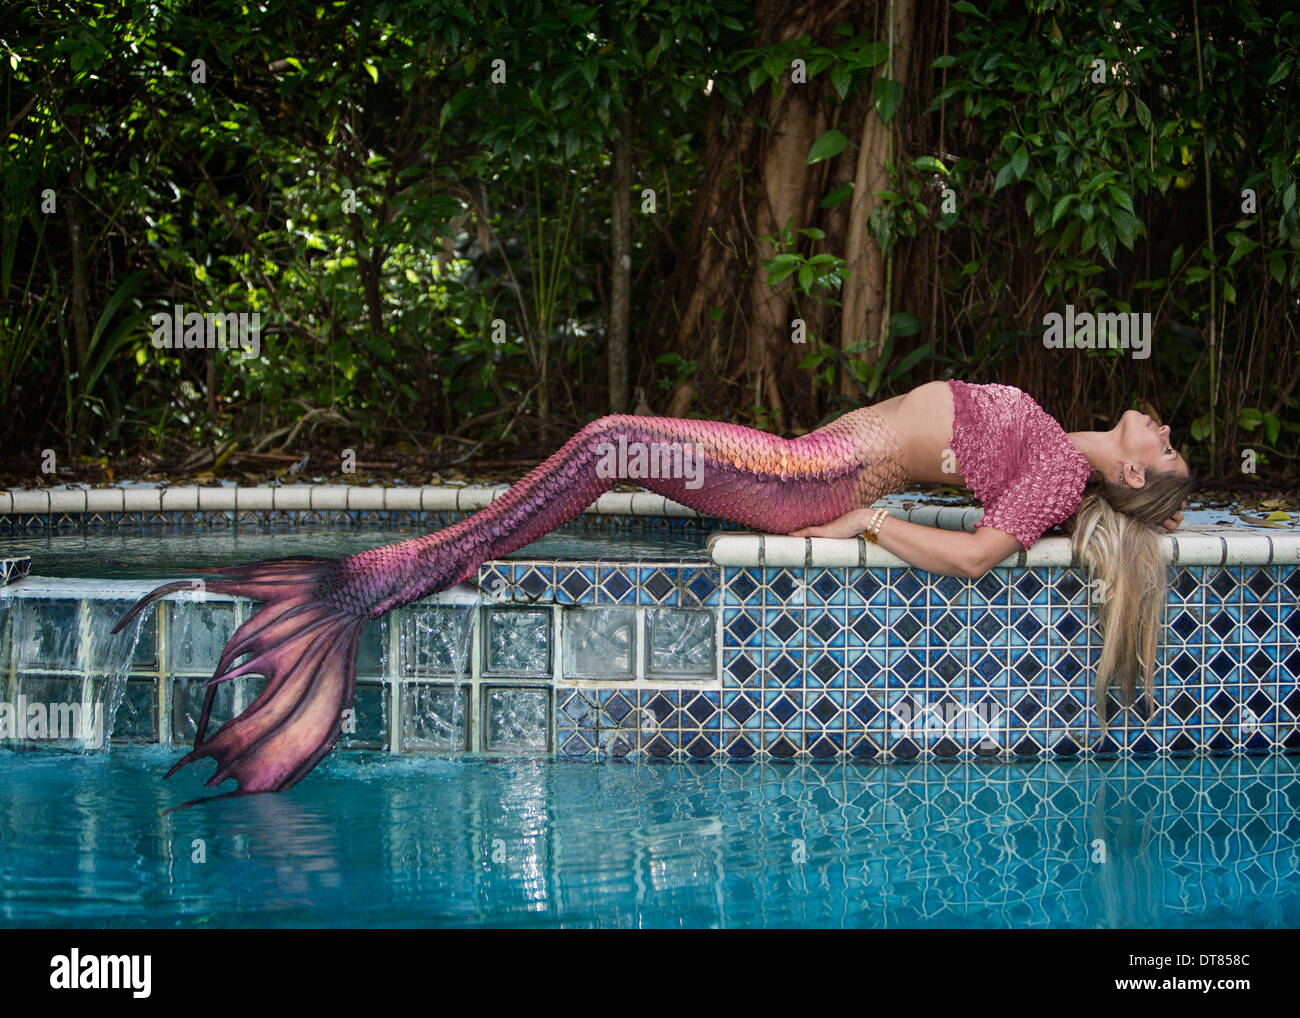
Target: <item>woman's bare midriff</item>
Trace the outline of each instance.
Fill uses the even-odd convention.
[[[947,383],[941,381],[924,384],[902,395],[871,406],[891,424],[898,437],[911,481],[921,483],[963,484],[959,466],[950,448],[954,417],[954,409],[951,391]]]

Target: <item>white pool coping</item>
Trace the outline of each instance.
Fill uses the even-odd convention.
[[[46,489],[0,490],[0,515],[210,511],[414,511],[461,512],[481,510],[509,489],[509,485],[424,486],[398,487],[305,484],[273,486],[184,486],[128,485],[92,488],[71,486]],[[699,513],[659,495],[646,492],[610,492],[601,496],[588,511],[611,515],[701,517]]]
[[[861,538],[849,539],[801,538],[784,536],[720,532],[710,536],[707,551],[714,564],[729,567],[821,568],[826,567],[869,568],[908,568],[908,564],[884,549]],[[1270,535],[1244,534],[1230,527],[1206,527],[1161,537],[1167,545],[1169,564],[1223,566],[1246,565],[1292,565],[1300,563],[1300,533],[1282,533]],[[1023,568],[1069,567],[1073,561],[1068,537],[1044,537],[1028,551],[1021,550],[999,563],[995,568]]]
[[[431,485],[406,487],[308,484],[271,486],[123,484],[109,487],[65,486],[0,491],[0,515],[20,515],[210,511],[404,511],[471,512],[482,509],[509,489],[509,485]],[[904,567],[904,561],[861,538],[843,540],[793,537],[721,531],[708,538],[709,556],[716,565],[735,567]],[[1224,525],[1202,521],[1214,511],[1195,512],[1180,530],[1164,537],[1171,563],[1191,565],[1288,565],[1300,563],[1300,530]],[[918,495],[907,491],[879,500],[894,516],[924,525],[972,531],[984,511],[978,507],[913,505]],[[708,518],[665,497],[647,492],[608,492],[585,511],[598,514],[646,517]],[[1047,537],[998,564],[1003,568],[1069,566],[1072,560],[1067,537]]]

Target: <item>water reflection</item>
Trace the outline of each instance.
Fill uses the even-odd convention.
[[[1294,758],[891,765],[748,763],[740,765],[405,759],[332,760],[287,794],[221,800],[165,816],[162,809],[197,793],[203,774],[184,784],[158,781],[158,768],[172,753],[129,751],[51,764],[48,754],[0,753],[0,918],[11,924],[456,926],[461,925],[670,926],[1027,927],[1295,926],[1300,919],[1300,771]]]

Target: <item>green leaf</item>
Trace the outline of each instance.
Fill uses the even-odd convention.
[[[881,41],[876,41],[865,47],[856,62],[857,66],[864,69],[871,69],[884,63],[888,60],[889,52],[888,43]]]
[[[1077,200],[1077,195],[1072,194],[1068,194],[1061,197],[1056,203],[1053,208],[1051,224],[1054,229],[1071,202]]]
[[[1142,222],[1135,216],[1121,210],[1116,212],[1112,217],[1112,224],[1121,243],[1129,250],[1133,250],[1136,236],[1142,233],[1144,229]]]
[[[889,378],[891,384],[909,373],[913,367],[931,355],[936,345],[935,340],[931,340],[909,353],[892,371]]]
[[[370,76],[375,84],[378,84],[379,76],[377,67],[373,64],[369,63],[364,64],[365,69]]]
[[[941,69],[952,66],[958,63],[958,57],[949,54],[938,57],[933,61],[932,66],[935,69]]]
[[[1144,130],[1150,131],[1151,125],[1151,114],[1149,108],[1142,99],[1135,97],[1134,102],[1135,111],[1139,122]]]
[[[831,208],[841,203],[851,197],[854,189],[854,183],[849,181],[832,190],[820,203],[820,208]]]
[[[922,156],[915,159],[912,164],[915,169],[925,172],[935,172],[947,175],[948,171],[947,167],[938,159],[932,156]]]
[[[916,334],[920,329],[920,320],[910,313],[900,312],[891,316],[890,332],[897,337],[906,337]]]
[[[806,161],[807,166],[838,155],[847,146],[848,140],[846,136],[836,129],[830,129],[825,132],[813,143]]]
[[[1017,180],[1023,179],[1028,168],[1029,156],[1026,146],[1022,145],[1014,152],[1011,160],[1012,172]]]
[[[1099,222],[1097,230],[1097,244],[1107,262],[1113,265],[1115,250],[1115,232],[1111,224],[1103,220]]]
[[[903,94],[903,88],[898,82],[882,76],[876,83],[876,89],[875,108],[882,122],[887,125],[891,122],[902,100]]]
[[[837,61],[831,69],[830,76],[831,85],[842,99],[846,97],[852,80],[852,69],[845,61]]]
[[[1262,424],[1264,419],[1263,413],[1257,408],[1246,407],[1241,409],[1238,416],[1238,426],[1247,430],[1254,430]]]
[[[1129,213],[1134,213],[1134,209],[1131,197],[1128,192],[1113,184],[1107,185],[1107,193],[1118,206]]]
[[[1272,413],[1266,413],[1263,418],[1266,435],[1270,445],[1276,445],[1281,429],[1281,421],[1277,416]]]

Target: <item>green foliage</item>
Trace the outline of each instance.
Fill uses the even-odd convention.
[[[1127,311],[1137,298],[1164,323],[1196,323],[1204,343],[1187,343],[1187,331],[1158,337],[1161,376],[1188,380],[1192,404],[1210,408],[1193,430],[1193,440],[1210,439],[1207,455],[1215,457],[1215,427],[1268,428],[1266,418],[1228,412],[1269,381],[1267,364],[1279,349],[1250,364],[1246,385],[1223,378],[1226,362],[1249,355],[1245,335],[1265,320],[1294,314],[1293,294],[1300,282],[1300,223],[1295,206],[1300,127],[1289,82],[1300,45],[1300,13],[1239,2],[1199,6],[1198,23],[1186,3],[1125,0],[1104,7],[1082,3],[1026,4],[994,0],[987,5],[954,5],[966,14],[951,51],[933,63],[948,76],[930,108],[962,119],[976,134],[945,172],[962,205],[961,216],[920,215],[911,181],[935,165],[897,171],[890,206],[909,210],[947,235],[944,242],[972,252],[947,274],[946,283],[961,305],[989,314],[990,333],[1015,332],[1021,325],[998,306],[1014,268],[1002,253],[1036,250],[1043,294],[1056,309],[1068,302]],[[1019,278],[1016,306],[1032,303]],[[1253,192],[1258,210],[1245,210]],[[897,230],[910,236],[914,221]]]
[[[770,130],[752,112],[800,73],[831,105],[799,169],[829,181],[815,223],[786,223],[763,266],[769,286],[788,287],[798,315],[834,331],[845,264],[842,243],[862,115],[873,113],[895,129],[889,178],[867,226],[906,284],[923,277],[936,306],[891,303],[884,350],[837,347],[813,336],[802,366],[823,398],[848,376],[862,398],[876,398],[950,362],[971,377],[1000,378],[1013,365],[1044,309],[1075,305],[1156,313],[1159,379],[1211,459],[1238,434],[1293,456],[1300,391],[1268,397],[1296,355],[1295,291],[1300,288],[1300,128],[1294,83],[1300,52],[1300,13],[1241,0],[1190,8],[1177,0],[993,0],[952,5],[947,51],[933,61],[933,91],[904,106],[870,11],[817,44],[806,34],[756,48],[755,9],[741,0],[475,3],[199,5],[163,0],[145,5],[10,3],[0,35],[6,151],[0,166],[0,423],[6,448],[63,442],[75,449],[258,438],[316,408],[335,407],[372,441],[416,440],[464,428],[501,436],[519,411],[586,417],[601,410],[612,150],[626,144],[633,153],[634,193],[655,189],[656,213],[633,215],[633,307],[679,314],[682,302],[665,284],[698,253],[684,249],[693,216],[717,197],[702,192],[707,152],[726,152],[731,130]],[[194,311],[259,312],[264,322],[261,358],[151,347],[147,315],[179,304]],[[661,354],[672,321],[633,339],[633,357],[668,390],[702,374],[703,350]],[[737,166],[728,208],[756,201],[750,166]],[[1089,359],[1108,387],[1127,385],[1112,354]],[[722,332],[737,337],[746,308],[711,311]],[[915,53],[937,53],[938,24],[918,23]],[[41,211],[46,188],[57,198],[58,212]]]
[[[434,3],[195,8],[169,0],[112,14],[108,6],[15,5],[0,34],[0,58],[8,71],[5,119],[16,124],[0,174],[4,204],[0,225],[0,364],[10,369],[0,400],[43,403],[46,418],[8,419],[6,442],[62,439],[77,448],[141,439],[197,441],[264,434],[313,407],[334,406],[375,441],[493,421],[500,430],[519,409],[543,410],[557,392],[573,414],[584,414],[603,337],[602,267],[608,263],[608,150],[631,126],[643,178],[669,192],[686,191],[700,144],[686,124],[700,121],[715,52],[735,50],[747,31],[748,10],[737,0],[704,6],[657,0],[574,6],[546,0],[511,5]],[[153,349],[141,320],[177,304],[203,312],[261,312],[264,332],[260,359],[207,351]],[[70,210],[86,224],[78,245],[86,272],[84,344],[76,317],[54,312],[75,303]],[[634,257],[654,259],[655,226],[647,215],[635,218]],[[58,195],[59,214],[40,215],[37,196],[46,185]]]

